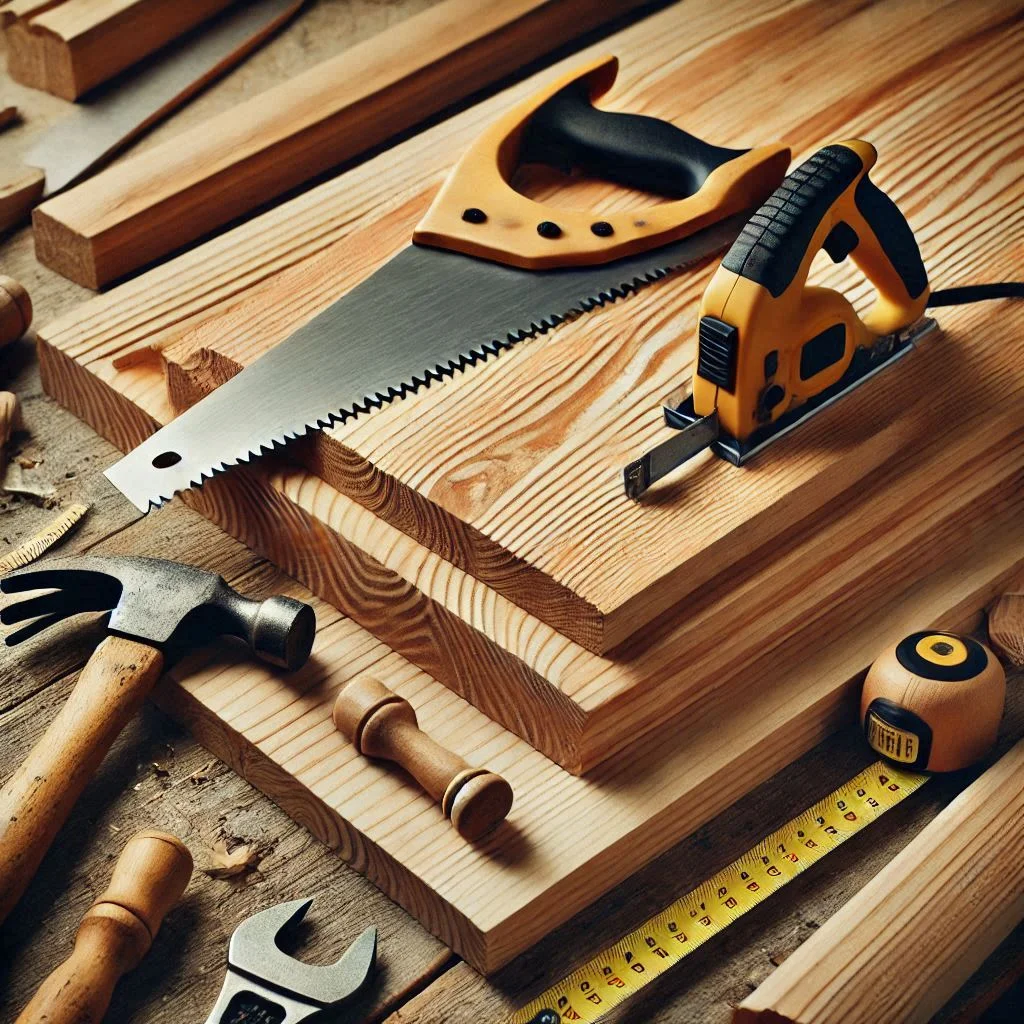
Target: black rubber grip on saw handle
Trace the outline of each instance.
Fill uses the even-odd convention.
[[[572,83],[554,95],[535,112],[525,128],[520,153],[520,163],[541,163],[568,172],[574,169],[622,185],[674,198],[683,198],[696,194],[712,171],[722,164],[747,152],[710,145],[666,121],[643,115],[603,111],[592,106],[588,82],[584,80]]]
[[[825,146],[787,176],[775,192],[750,219],[723,260],[724,268],[764,286],[776,299],[793,283],[820,223],[865,168],[860,156],[846,145]],[[857,211],[874,233],[882,249],[912,299],[919,297],[927,285],[927,277],[914,235],[896,204],[870,181],[865,172],[853,193]],[[855,249],[861,241],[852,227],[840,219],[825,239],[824,246],[837,263]]]

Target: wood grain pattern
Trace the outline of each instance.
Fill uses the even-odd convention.
[[[743,471],[715,462],[696,467],[656,505],[637,508],[605,488],[601,515],[563,508],[569,498],[546,486],[538,499],[537,539],[569,538],[565,566],[576,559],[580,575],[621,570],[616,587],[658,576],[663,590],[690,591],[684,607],[662,611],[646,631],[602,657],[586,649],[587,601],[545,595],[544,576],[514,569],[493,550],[488,558],[460,525],[406,488],[397,516],[355,495],[399,529],[392,529],[302,473],[280,477],[273,493],[198,494],[190,499],[233,533],[288,569],[404,655],[571,771],[582,772],[732,677],[777,645],[807,643],[866,614],[876,600],[941,560],[1020,479],[1022,350],[1001,345],[992,318],[1019,318],[1022,309],[1006,303],[943,312],[943,335],[815,423],[815,429]],[[543,460],[545,476],[575,461],[593,486],[603,488],[639,437],[620,420],[641,363],[668,389],[679,358],[677,321],[690,318],[703,281],[693,274],[560,330],[515,354],[337,432],[363,438],[386,461],[429,467],[430,454],[410,432],[412,422],[441,449],[455,438],[466,452],[477,444],[468,424],[484,422],[502,394],[540,392],[540,400],[515,405],[524,430],[499,441],[508,411],[469,472],[431,473],[431,490],[486,492]],[[241,301],[225,297],[223,314],[204,315],[190,289],[180,324],[169,322],[172,285],[160,271],[149,274],[152,348],[137,349],[145,306],[134,282],[112,293],[125,301],[115,309],[105,298],[86,306],[79,321],[44,327],[43,365],[48,389],[123,449],[133,446],[170,415],[163,379],[167,369],[172,404],[186,404],[210,384],[231,374],[222,351],[246,348],[233,369],[292,328],[312,299],[321,306],[399,244],[418,197],[276,277],[273,288],[252,286]],[[993,31],[984,35],[954,72],[925,66],[896,88],[890,111],[876,113],[883,153],[907,134],[901,120],[920,116],[919,134],[928,140],[941,122],[931,117],[938,73],[953,97],[972,88],[971,96],[945,106],[992,126],[987,155],[952,177],[926,218],[935,222],[925,238],[953,276],[1011,271],[999,246],[1019,247],[1024,222],[988,234],[973,225],[965,242],[956,241],[957,224],[991,217],[999,191],[979,197],[981,168],[1009,158],[1013,106],[1005,100],[1011,44]],[[317,438],[307,461],[334,480],[333,441]],[[575,408],[563,443],[543,448],[541,433]],[[227,237],[205,248],[217,275],[228,272]],[[449,558],[429,559],[400,530]],[[400,602],[418,628],[391,614],[390,602]],[[189,283],[193,255],[176,262]],[[674,28],[670,10],[649,21]],[[1006,188],[1020,184],[1016,172],[1003,170]],[[492,586],[475,598],[474,575]],[[536,585],[523,597],[518,585],[528,577]],[[204,287],[231,288],[218,275]],[[917,185],[926,171],[905,173]]]
[[[313,177],[356,156],[605,21],[620,17],[643,0],[514,0],[448,0],[202,124],[168,142],[129,159],[42,205],[34,216],[36,252],[41,262],[85,286],[97,289],[184,245]]]
[[[519,352],[312,439],[303,458],[316,474],[589,649],[606,652],[763,544],[775,542],[906,449],[936,452],[969,420],[1014,397],[1022,376],[987,326],[1024,319],[1021,305],[941,311],[943,337],[923,344],[915,365],[896,368],[739,473],[711,458],[696,461],[641,506],[623,500],[619,472],[628,460],[663,436],[658,403],[691,372],[697,301],[708,277],[704,271],[682,275],[522,346]],[[1024,241],[1024,221],[996,215],[1024,191],[1015,154],[1016,110],[1024,95],[1017,57],[1024,27],[1007,16],[1016,6],[977,5],[963,19],[929,18],[883,68],[846,68],[823,100],[813,58],[787,75],[771,112],[752,102],[740,54],[753,51],[769,28],[737,34],[669,63],[664,50],[647,48],[638,67],[626,58],[614,105],[670,117],[717,141],[781,136],[799,151],[844,134],[868,134],[882,153],[875,178],[898,200],[918,233],[931,274],[940,283],[1011,275]],[[364,277],[404,243],[432,193],[399,160],[389,179],[399,187],[386,214],[363,222],[315,256],[253,286],[222,312],[183,328],[176,343],[161,346],[177,409],[209,391]],[[774,12],[770,29],[786,36],[820,20],[806,50],[825,61],[832,47],[855,48],[879,28],[894,36],[911,8],[894,4],[872,14],[830,5]],[[987,140],[979,151],[944,168],[939,191],[927,154],[943,147],[949,131]],[[676,8],[650,19],[678,49],[693,12]],[[696,114],[692,84],[723,64],[737,69],[714,87]],[[869,289],[844,266],[821,276],[823,282],[844,284],[860,305]],[[934,58],[956,42],[958,58],[950,67]],[[575,203],[608,195],[596,188],[571,193]]]
[[[489,974],[679,838],[686,835],[854,715],[855,689],[864,667],[885,642],[918,625],[939,620],[947,629],[970,628],[980,607],[1021,564],[1021,540],[1009,527],[879,608],[870,620],[811,657],[782,653],[774,660],[772,686],[766,687],[760,667],[735,684],[727,698],[710,700],[634,749],[609,760],[585,780],[568,774],[348,621],[319,606],[318,655],[307,669],[285,680],[251,664],[231,663],[222,651],[205,667],[184,666],[155,694],[159,704],[186,724],[206,745],[353,864],[479,970]],[[486,764],[509,781],[517,801],[506,822],[483,844],[468,844],[453,831],[430,797],[411,788],[401,773],[359,756],[334,728],[329,715],[338,690],[350,678],[369,670],[412,704],[424,729],[472,764]]]
[[[99,646],[80,676],[78,684],[44,735],[15,774],[5,782],[0,795],[0,922],[5,919],[17,902],[81,792],[123,727],[141,706],[160,673],[164,662],[161,651],[121,637],[109,636]]]
[[[239,472],[217,480],[187,499],[211,519],[298,578],[412,661],[573,773],[583,772],[715,689],[727,691],[734,677],[778,648],[812,648],[832,631],[851,628],[886,595],[942,562],[952,548],[971,539],[981,520],[1017,504],[1024,456],[1024,412],[1018,407],[965,433],[955,446],[923,461],[911,453],[875,479],[873,487],[840,503],[829,523],[810,526],[780,550],[772,549],[712,581],[682,619],[671,616],[609,657],[592,654],[310,474],[283,466],[273,473]],[[50,390],[118,444],[129,449],[153,429],[141,410],[82,368],[43,349],[55,363],[48,373]],[[952,465],[965,465],[956,489],[935,486]]]
[[[231,0],[131,0],[66,0],[56,4],[34,4],[14,10],[14,4],[5,11],[9,75],[16,81],[72,101],[228,6]]]
[[[734,1024],[824,1024],[832,1021],[856,1024],[895,1019],[912,1024],[927,1022],[1024,917],[1024,744],[1022,740],[966,789],[836,915],[817,931],[735,1011]]]
[[[835,620],[826,646],[817,632],[771,651],[771,684],[766,686],[763,658],[708,692],[643,742],[604,761],[584,779],[571,776],[326,605],[318,608],[320,632],[312,665],[289,680],[239,662],[184,665],[156,695],[160,705],[187,724],[200,740],[356,866],[479,970],[493,971],[679,838],[856,714],[856,689],[862,672],[881,648],[904,633],[933,623],[953,630],[976,626],[978,612],[1024,566],[1024,523],[1017,488],[1009,487],[1005,503],[990,507],[986,534],[976,521],[951,537],[936,561],[890,580],[865,617]],[[330,711],[341,685],[364,672],[376,675],[412,704],[424,729],[468,762],[500,772],[517,793],[510,819],[483,845],[472,847],[454,834],[430,797],[415,791],[401,773],[359,757],[333,726]],[[489,614],[513,631],[526,613],[335,491],[330,502],[361,524],[380,532],[379,554],[390,546],[395,564],[374,563],[340,532],[324,530],[350,558],[329,594],[331,600],[370,605],[369,590],[376,586],[375,631],[417,637],[422,660],[462,648],[477,629],[468,623]],[[225,503],[202,510],[244,536],[300,537],[288,505],[274,500],[275,489],[238,474],[200,491],[202,501]],[[130,444],[132,432],[153,429],[146,412],[55,349],[45,349],[50,379],[65,385],[68,399]],[[293,552],[294,570],[316,580],[324,549],[306,544],[283,544]],[[306,474],[286,468],[283,479],[302,477],[323,502],[332,489]],[[414,587],[397,570],[418,560],[424,571]],[[253,484],[252,501],[236,495],[244,480]],[[492,663],[481,658],[475,678],[487,678]],[[445,613],[443,599],[467,617]]]
[[[787,523],[783,540],[752,530],[747,552],[711,547],[708,584],[686,607],[694,622],[643,597],[649,628],[628,657],[594,654],[515,602],[545,601],[548,619],[580,622],[568,591],[535,572],[526,598],[508,581],[526,578],[501,552],[481,570],[480,552],[430,497],[409,515],[457,551],[441,552],[326,483],[288,468],[273,485],[254,474],[234,474],[188,499],[255,546],[274,544],[275,557],[416,662],[417,669],[347,619],[321,621],[321,660],[285,686],[250,666],[212,667],[179,686],[162,687],[159,700],[209,744],[481,969],[490,971],[853,715],[855,680],[888,639],[937,620],[950,629],[992,596],[1021,558],[1018,368],[1011,347],[992,355],[1010,313],[1003,306],[999,333],[981,306],[944,318],[941,363],[924,350],[912,357],[914,389],[892,376],[863,391],[783,464],[801,485],[783,502],[761,473],[724,476],[729,466],[700,467],[703,486],[664,498],[634,530],[641,547],[612,549],[618,504],[588,532],[569,519],[601,559],[580,571],[617,574],[608,584],[619,597],[647,573],[682,589],[693,581],[657,573],[690,542],[683,524],[731,538],[749,504]],[[766,66],[764,96],[735,80],[734,60],[763,54],[764,31],[792,30],[797,49],[811,53],[829,31],[845,45],[867,45],[879,25],[854,4],[763,6],[751,20],[726,4],[687,5],[685,28],[674,8],[636,25],[616,39],[628,78],[615,103],[668,117],[680,94],[681,67],[709,137],[739,144],[751,125],[786,125],[810,147],[866,124],[882,150],[895,152],[890,188],[935,249],[925,255],[953,272],[1009,276],[1020,223],[1002,204],[1020,174],[1005,158],[1017,82],[1009,54],[1021,34],[1010,5],[972,4],[962,18],[913,19],[905,5],[881,8],[886,33],[909,35],[885,80],[843,66],[833,104],[823,103],[820,81],[804,82],[787,107],[767,83],[802,72],[782,52]],[[185,368],[178,382],[201,391],[204,374],[225,372],[224,346],[194,346],[216,317],[236,368],[267,338],[278,337],[389,256],[458,148],[499,108],[492,100],[264,217],[114,291],[44,330],[40,355],[48,390],[124,449],[172,415],[165,363]],[[468,464],[438,488],[488,494],[489,473],[511,480],[548,455],[542,412],[565,438],[578,423],[601,427],[579,450],[576,473],[585,478],[658,435],[656,401],[680,372],[669,351],[685,312],[667,290],[644,295],[567,328],[434,393],[439,408],[469,409],[531,368],[543,396],[535,403],[526,380],[523,427],[487,450],[487,473]],[[483,848],[467,848],[429,799],[381,766],[359,760],[329,722],[332,700],[347,678],[371,669],[413,705],[423,726],[466,760],[502,772],[518,795],[510,818]],[[934,146],[943,128],[987,142],[944,168],[943,191],[924,191],[906,138]],[[614,753],[581,779],[568,774],[424,673],[424,668],[576,771],[626,742],[622,719],[643,741]],[[578,403],[577,376],[602,398],[561,422],[554,380]],[[716,623],[729,642],[695,656],[683,641]],[[374,417],[381,447],[402,427],[398,409]],[[440,413],[416,398],[426,431],[439,429]],[[821,472],[831,442],[843,453],[842,471]],[[934,85],[941,70],[946,121],[935,117]],[[619,335],[634,333],[649,347],[631,357]],[[995,209],[1001,216],[999,249],[984,225]],[[700,278],[690,275],[670,286],[696,297]],[[935,55],[956,45],[959,56],[937,68]],[[459,417],[445,420],[452,435],[470,429]],[[934,403],[947,412],[935,441]],[[629,79],[630,54],[647,71]],[[829,515],[800,523],[817,506]],[[943,468],[957,467],[956,491]],[[630,671],[646,665],[645,686]],[[830,575],[836,590],[814,589]]]

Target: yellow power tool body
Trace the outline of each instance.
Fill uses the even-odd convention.
[[[690,395],[684,401],[674,395],[665,408],[666,421],[679,432],[625,469],[626,494],[636,499],[654,482],[706,447],[738,465],[906,353],[935,322],[922,318],[930,295],[927,276],[914,235],[899,209],[867,176],[878,155],[870,143],[852,140],[825,146],[790,174],[747,224],[723,260],[704,295],[700,309],[697,362]],[[863,320],[840,292],[806,284],[811,263],[822,248],[837,263],[850,256],[878,290],[876,301]]]

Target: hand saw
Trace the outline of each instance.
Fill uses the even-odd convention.
[[[667,122],[639,115],[601,111],[592,102],[611,88],[617,72],[617,59],[606,56],[563,76],[512,109],[485,130],[458,163],[413,234],[413,244],[261,358],[155,434],[106,472],[109,480],[143,512],[215,474],[307,433],[371,410],[472,365],[575,314],[591,310],[731,243],[742,226],[741,212],[755,208],[783,179],[790,153],[782,144],[741,151],[711,146]],[[553,207],[522,195],[511,186],[513,173],[524,163],[541,163],[586,173],[673,198],[658,205],[597,216],[588,211]]]
[[[746,225],[724,258],[704,295],[699,312],[696,366],[690,395],[675,391],[664,405],[665,423],[679,431],[623,470],[626,495],[636,500],[654,483],[706,448],[740,466],[788,432],[905,355],[937,325],[923,314],[926,307],[1021,295],[1020,284],[984,285],[932,293],[916,240],[900,209],[867,177],[878,156],[871,143],[855,140],[826,146],[791,173]],[[832,289],[806,285],[813,259],[822,248],[837,264],[850,255],[877,290],[876,302],[862,320],[845,297]]]

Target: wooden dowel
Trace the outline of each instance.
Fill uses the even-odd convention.
[[[732,1024],[876,1024],[880,1021],[927,1022],[1024,917],[1024,741],[1020,741],[947,807],[888,865],[798,949],[735,1011]]]
[[[485,769],[474,768],[457,755],[443,747],[420,729],[412,706],[372,676],[362,675],[352,680],[342,688],[335,703],[333,717],[336,727],[352,741],[359,752],[367,756],[396,762],[408,771],[441,807],[461,835],[471,840],[480,839],[505,819],[512,805],[513,794],[507,780]]]

